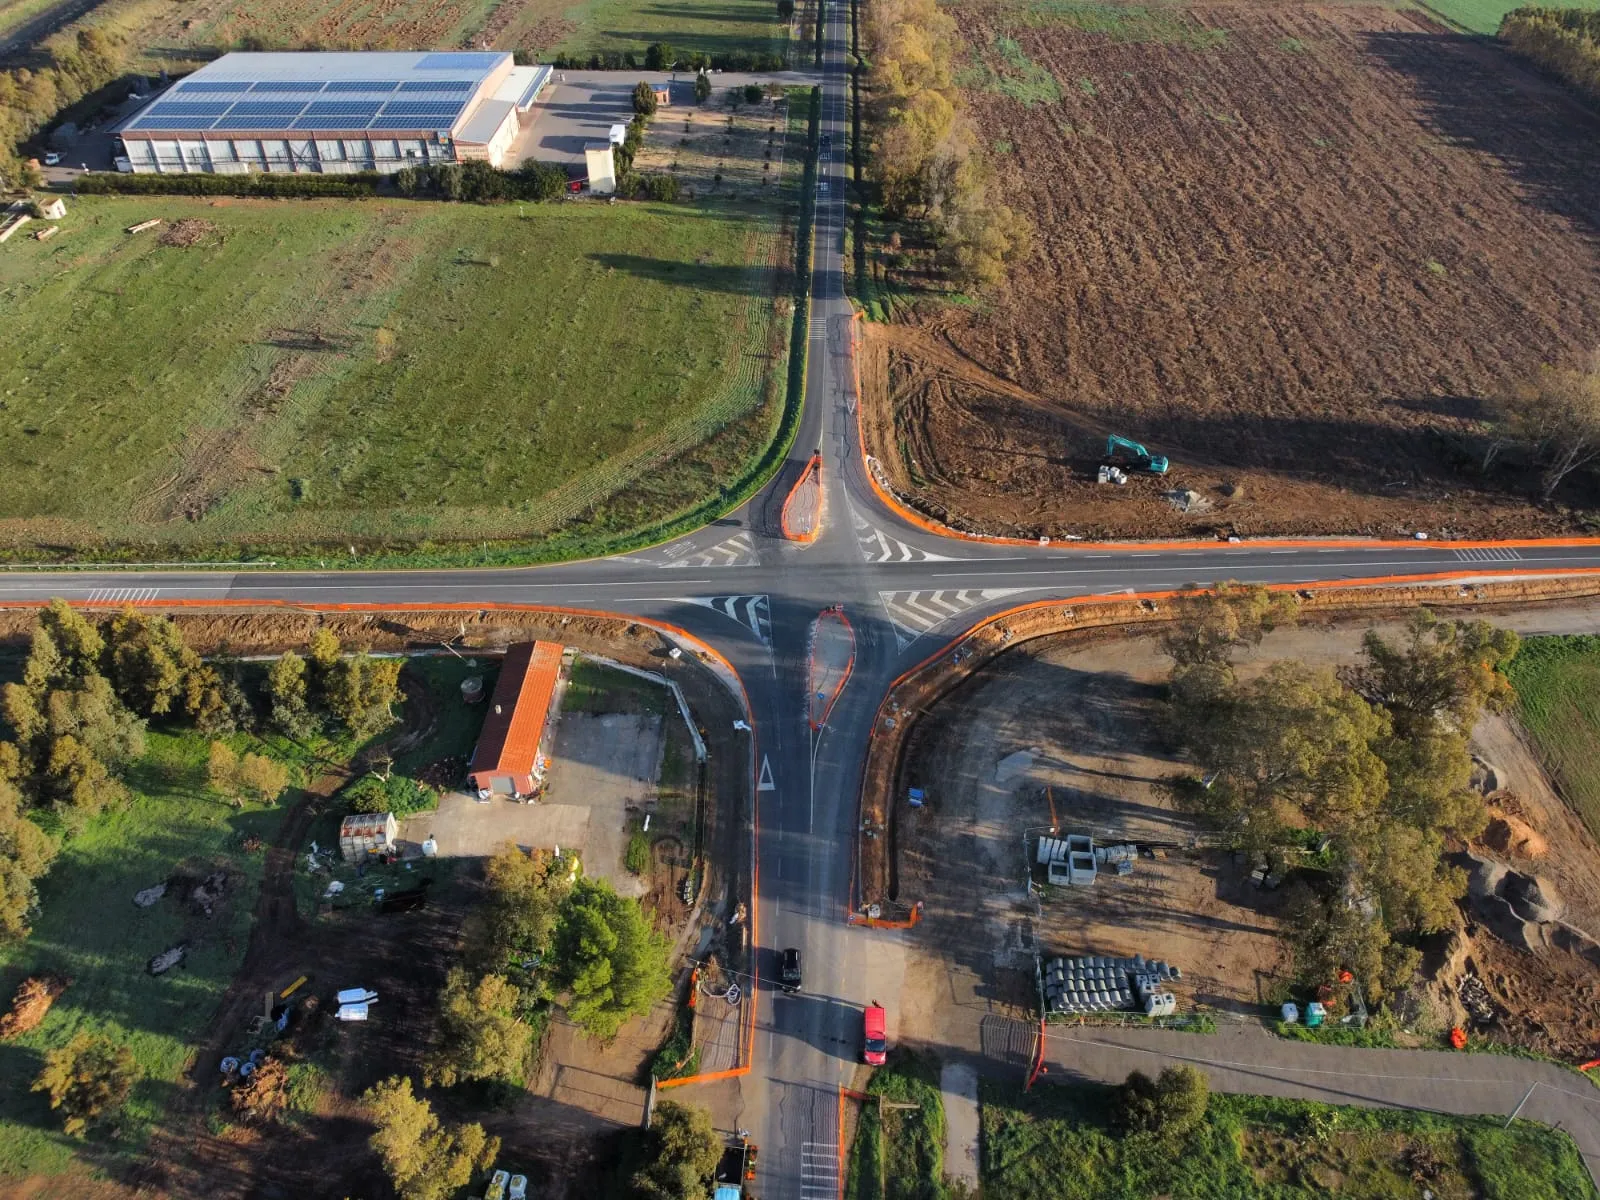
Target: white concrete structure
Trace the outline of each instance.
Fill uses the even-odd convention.
[[[585,156],[587,169],[589,190],[594,194],[605,195],[614,194],[616,189],[614,146],[609,142],[596,142],[585,143]]]
[[[123,155],[135,173],[272,171],[342,173],[370,170],[392,172],[408,166],[482,159],[499,167],[551,72],[549,67],[515,67],[511,54],[499,52],[297,52],[228,54],[184,78],[117,128]]]

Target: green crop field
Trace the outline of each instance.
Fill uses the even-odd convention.
[[[1505,14],[1522,5],[1519,0],[1427,0],[1425,7],[1443,16],[1461,27],[1478,33],[1495,34]],[[1600,0],[1562,0],[1557,4],[1545,5],[1551,7],[1592,9],[1600,6]]]
[[[1149,1136],[1124,1140],[1106,1125],[1111,1089],[1095,1085],[1044,1085],[1025,1095],[1015,1085],[983,1080],[981,1182],[985,1200],[1144,1200],[1157,1195],[1179,1200],[1304,1200],[1336,1194],[1349,1200],[1396,1200],[1420,1196],[1424,1185],[1440,1200],[1593,1200],[1597,1194],[1571,1137],[1541,1125],[1489,1117],[1446,1117],[1423,1112],[1345,1107],[1261,1097],[1214,1095],[1201,1128],[1176,1145]]]
[[[1600,636],[1570,635],[1526,638],[1507,673],[1518,694],[1518,713],[1564,797],[1596,836],[1600,836],[1600,725]]]
[[[95,1137],[100,1150],[135,1154],[152,1124],[158,1120],[203,1028],[244,956],[266,851],[247,852],[241,843],[250,834],[269,841],[285,808],[237,810],[204,792],[206,738],[150,733],[147,753],[133,771],[134,799],[124,811],[101,815],[69,843],[39,887],[41,910],[28,940],[0,952],[0,1004],[6,1004],[22,978],[47,971],[73,980],[38,1029],[0,1046],[0,1179],[68,1170],[81,1144],[63,1134],[44,1097],[28,1090],[46,1053],[82,1031],[103,1034],[130,1046],[145,1072],[117,1123],[118,1135],[110,1145]],[[202,876],[221,864],[231,872],[228,897],[209,920],[186,917],[181,905],[164,900],[147,909],[132,904],[134,893],[168,879],[178,868]],[[146,973],[148,959],[187,938],[191,948],[182,966],[158,978]]]
[[[706,501],[760,456],[780,416],[788,324],[774,320],[771,264],[786,254],[771,207],[562,204],[490,207],[408,202],[264,201],[86,197],[71,201],[60,235],[45,243],[15,237],[0,262],[0,544],[13,558],[35,556],[43,545],[126,546],[162,553],[325,553],[487,540],[520,541],[532,554],[588,552]],[[135,235],[123,228],[153,217],[166,224]]]

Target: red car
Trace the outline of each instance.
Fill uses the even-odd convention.
[[[883,1066],[886,1061],[886,1014],[884,1008],[876,1005],[870,1005],[864,1011],[864,1046],[863,1055],[865,1063],[872,1066]]]

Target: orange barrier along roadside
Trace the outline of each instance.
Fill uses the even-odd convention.
[[[759,945],[759,822],[756,801],[756,720],[741,676],[728,658],[681,627],[662,621],[595,609],[576,609],[559,606],[497,602],[389,603],[367,602],[318,605],[280,600],[177,600],[137,602],[142,608],[233,609],[267,608],[308,612],[396,612],[481,611],[531,612],[613,619],[663,630],[682,640],[696,652],[719,663],[738,687],[741,702],[752,726],[749,789],[752,812],[750,925],[752,960]],[[746,1063],[731,1069],[657,1082],[658,1089],[710,1082],[749,1074],[753,1064],[755,1017],[758,992],[756,974],[752,971],[746,995]],[[0,608],[45,608],[49,601],[0,601]],[[98,609],[125,607],[127,602],[99,603],[74,602],[74,607]]]
[[[971,637],[1028,611],[1096,605],[1104,606],[1175,599],[1186,593],[1171,589],[1107,597],[1090,594],[1059,597],[1013,606],[982,619],[894,679],[886,689],[874,716],[857,797],[857,833],[845,919],[852,925],[874,925],[862,912],[862,830],[865,822],[868,782],[874,766],[877,744],[893,720],[903,720],[909,713],[893,719],[896,692],[921,672],[958,651]],[[1267,584],[1267,590],[1277,592],[1302,592],[1373,588],[1411,584],[1436,585],[1483,577],[1484,571],[1456,569],[1438,572],[1297,583]],[[1493,572],[1513,579],[1600,576],[1600,568],[1534,568]],[[892,794],[884,799],[886,807],[896,801]],[[913,923],[920,909],[920,901],[913,909]]]
[[[806,544],[812,543],[819,537],[823,522],[823,497],[820,477],[822,464],[820,453],[814,453],[786,497],[780,515],[780,527],[785,539]],[[791,509],[802,488],[809,486],[817,488],[816,507],[810,529],[796,531],[790,517]]]
[[[954,528],[910,508],[881,483],[873,466],[877,461],[869,452],[865,443],[858,324],[865,321],[859,310],[852,314],[850,349],[855,387],[858,446],[866,478],[877,499],[899,519],[925,532],[944,538],[993,545],[1059,549],[1066,547],[1123,552],[1176,551],[1210,549],[1230,544],[1219,539],[1177,539],[1153,541],[1100,541],[1072,538],[1055,539],[1025,538],[972,533]],[[1429,546],[1443,549],[1544,548],[1590,547],[1600,545],[1600,537],[1573,537],[1484,540],[1385,539],[1340,537],[1270,537],[1243,539],[1239,545],[1263,549],[1372,549]]]
[[[855,635],[853,625],[840,605],[822,612],[817,619],[818,624],[826,617],[834,617],[843,624],[851,639],[851,650],[838,682],[826,699],[819,714],[810,720],[811,728],[816,731],[825,726],[832,709],[844,687],[852,676],[855,657]],[[808,667],[808,679],[814,679],[815,661],[815,626]]]

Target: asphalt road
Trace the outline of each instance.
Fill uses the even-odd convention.
[[[640,553],[587,562],[516,570],[396,572],[0,571],[0,600],[164,603],[177,600],[284,601],[312,606],[352,603],[528,603],[620,613],[670,621],[719,648],[740,672],[750,698],[758,759],[769,766],[774,788],[759,793],[759,971],[769,976],[782,946],[802,948],[806,990],[793,998],[759,988],[754,1072],[742,1081],[743,1121],[763,1148],[756,1194],[768,1200],[820,1200],[838,1195],[838,1085],[852,1073],[859,1054],[862,1006],[897,994],[904,961],[901,938],[847,927],[857,793],[870,721],[888,682],[979,618],[1030,600],[1153,591],[1223,579],[1283,583],[1471,572],[1494,579],[1532,570],[1600,569],[1600,546],[1508,545],[1463,550],[1429,543],[1320,546],[1224,543],[1159,547],[991,545],[939,537],[900,519],[874,496],[858,444],[850,353],[850,313],[842,285],[847,120],[845,63],[848,10],[832,0],[827,28],[823,128],[832,141],[820,173],[810,372],[800,436],[779,481],[791,480],[815,447],[822,455],[826,518],[818,541],[802,546],[763,533],[780,498],[770,492],[691,536]],[[813,732],[806,718],[809,631],[820,610],[842,604],[857,635],[854,669],[824,729]]]

